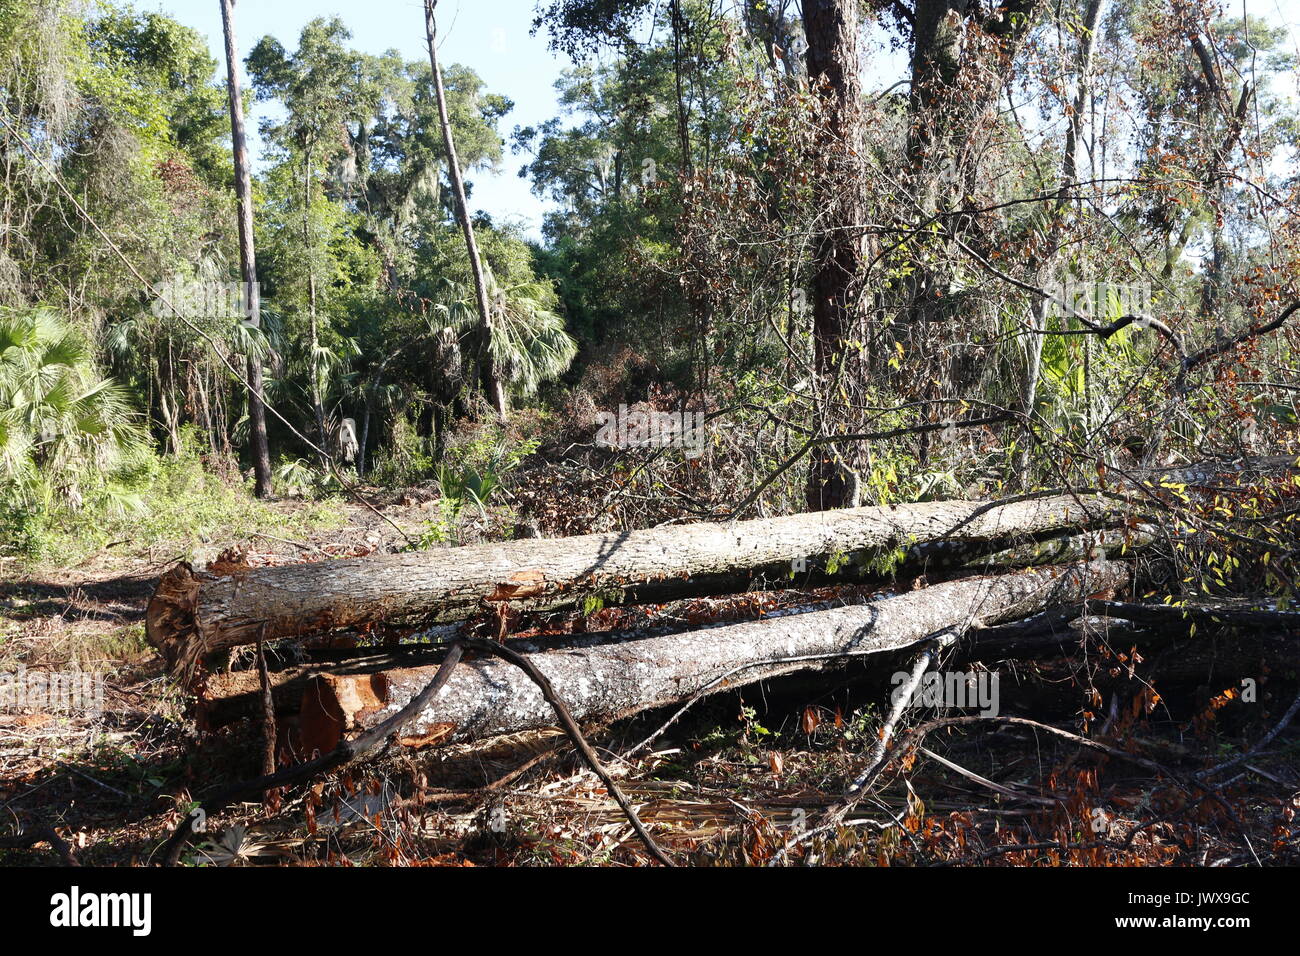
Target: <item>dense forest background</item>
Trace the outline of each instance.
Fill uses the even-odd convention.
[[[820,36],[794,4],[570,0],[540,5],[535,26],[571,64],[557,85],[566,113],[536,127],[508,129],[510,90],[487,90],[469,66],[445,68],[450,119],[464,172],[515,166],[554,204],[539,241],[477,216],[495,326],[484,336],[451,190],[428,64],[353,50],[341,19],[315,19],[296,37],[262,38],[246,61],[250,99],[277,104],[253,188],[261,321],[248,323],[241,306],[225,75],[202,37],[166,16],[121,5],[5,0],[0,18],[0,162],[0,489],[5,553],[34,559],[88,535],[102,543],[127,527],[179,521],[175,500],[197,481],[236,512],[250,473],[245,356],[263,368],[276,496],[331,497],[350,487],[437,483],[448,506],[424,531],[425,542],[463,538],[463,516],[555,534],[714,515],[957,496],[1093,482],[1105,469],[1150,467],[1286,445],[1296,420],[1291,325],[1262,331],[1288,304],[1296,282],[1295,48],[1284,26],[1198,2],[1078,2],[824,4],[853,18],[852,36]],[[702,457],[593,445],[598,413],[699,410],[708,424]],[[862,67],[887,49],[908,55],[910,81],[873,90]],[[504,380],[511,412],[503,421],[482,396],[485,374]],[[876,441],[827,441],[837,435],[894,432]]]

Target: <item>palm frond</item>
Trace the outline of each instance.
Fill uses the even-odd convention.
[[[125,388],[96,374],[88,341],[59,315],[48,309],[0,310],[0,424],[0,477],[14,478],[36,467],[47,477],[74,476],[88,467],[107,468],[144,442],[144,434]]]

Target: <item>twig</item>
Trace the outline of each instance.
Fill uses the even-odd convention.
[[[846,795],[857,793],[876,777],[882,765],[895,728],[904,710],[911,705],[913,695],[923,676],[939,651],[952,645],[957,637],[950,628],[939,635],[917,655],[907,684],[895,692],[893,705],[885,723],[869,754],[868,763],[846,790]],[[828,815],[837,809],[832,807]]]
[[[927,748],[919,747],[920,751],[938,763],[957,773],[966,779],[1011,799],[1026,801],[1044,806],[1057,807],[1060,801],[1048,798],[1021,792],[997,783],[955,763]]]
[[[132,799],[131,795],[120,789],[112,786],[100,780],[72,765],[65,763],[58,764],[64,769],[79,776],[95,785],[112,793],[130,800]]]
[[[1300,695],[1297,696],[1279,722],[1270,731],[1248,750],[1237,756],[1208,769],[1197,772],[1194,776],[1199,780],[1214,776],[1226,770],[1234,767],[1253,757],[1266,747],[1288,726],[1300,707]]]
[[[59,855],[65,866],[79,868],[80,864],[71,846],[61,838],[52,826],[41,821],[33,821],[21,834],[10,837],[0,837],[0,849],[28,849],[40,842],[47,842]]]
[[[399,734],[442,690],[463,653],[463,642],[455,642],[449,646],[447,654],[434,677],[422,691],[397,713],[354,740],[344,740],[328,754],[262,777],[233,784],[199,803],[209,817],[239,799],[255,796],[259,798],[269,789],[291,786],[313,778],[319,774],[357,762],[367,756],[392,736]],[[196,815],[191,811],[163,845],[163,866],[172,866],[177,863],[193,830]]]
[[[295,546],[303,550],[308,550],[315,551],[328,557],[329,553],[317,546],[312,544],[282,537],[264,532],[254,531],[251,536],[264,538]]]
[[[465,790],[447,790],[421,793],[415,797],[403,798],[399,803],[406,808],[418,808],[423,805],[466,802],[503,788],[538,766],[557,757],[557,749],[552,748],[534,756],[518,767],[477,789]]]
[[[651,855],[665,867],[674,867],[674,863],[657,844],[642,823],[625,795],[602,765],[563,702],[555,692],[549,680],[530,659],[502,644],[477,638],[466,638],[461,641],[465,646],[497,656],[518,667],[535,683],[560,720],[562,726],[592,771],[599,777],[622,810]]]

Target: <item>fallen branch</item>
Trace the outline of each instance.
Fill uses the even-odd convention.
[[[1249,749],[1239,755],[1205,770],[1200,771],[1195,775],[1198,780],[1204,780],[1223,772],[1245,762],[1265,749],[1291,722],[1300,707],[1300,696],[1298,694],[1279,722],[1266,734]]]
[[[849,786],[846,792],[853,793],[861,790],[873,780],[882,765],[896,726],[903,713],[911,704],[914,693],[925,673],[939,653],[953,644],[957,638],[950,630],[934,637],[916,657],[907,682],[895,692],[888,716],[869,752],[867,764]]]
[[[42,821],[33,820],[16,836],[0,837],[0,849],[28,849],[38,843],[45,842],[57,853],[65,866],[78,868],[80,864],[70,844],[62,838],[52,826]]]

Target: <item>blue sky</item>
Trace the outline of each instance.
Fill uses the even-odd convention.
[[[445,69],[452,62],[472,67],[484,80],[488,91],[508,96],[516,105],[500,126],[506,140],[515,125],[536,125],[560,113],[553,84],[569,61],[548,51],[545,32],[530,36],[535,0],[438,0],[439,55]],[[427,60],[422,0],[243,0],[235,5],[236,35],[241,61],[263,35],[271,34],[292,51],[303,26],[313,18],[338,15],[353,33],[352,47],[373,54],[396,48],[406,60]],[[527,157],[511,154],[507,145],[502,166],[497,172],[478,172],[469,177],[474,185],[471,208],[485,210],[498,220],[521,219],[530,235],[537,235],[546,204],[531,193],[527,180],[517,177],[518,170]],[[138,8],[161,11],[206,36],[211,50],[225,70],[219,0],[138,0]],[[265,105],[254,104],[256,116],[268,115]],[[254,145],[255,158],[261,145]]]
[[[560,113],[553,84],[569,61],[548,51],[545,32],[529,35],[537,0],[439,0],[437,13],[442,62],[468,65],[482,77],[489,91],[509,97],[516,105],[500,126],[506,140],[514,127],[538,124]],[[292,50],[304,25],[315,17],[338,15],[352,32],[354,48],[376,54],[395,47],[406,60],[426,59],[422,0],[244,0],[235,5],[237,38],[241,61],[263,35],[271,34]],[[529,235],[539,237],[541,218],[548,205],[530,192],[528,181],[516,175],[526,157],[511,154],[507,146],[504,161],[496,172],[477,172],[470,177],[474,186],[471,207],[486,211],[499,221],[519,221]],[[206,36],[214,56],[224,65],[220,8],[217,0],[136,0],[140,8],[160,10]],[[1300,50],[1300,0],[1244,0],[1248,11],[1290,28],[1290,50]],[[906,75],[906,56],[875,48],[868,83],[883,88]],[[1242,0],[1227,4],[1232,13],[1240,14]],[[268,107],[258,103],[254,108],[258,116],[268,115]],[[1295,88],[1276,90],[1294,96]],[[255,158],[261,145],[254,144]]]

